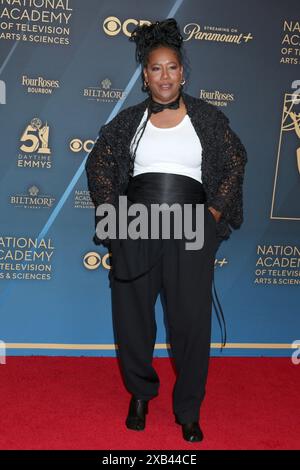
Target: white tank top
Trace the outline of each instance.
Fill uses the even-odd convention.
[[[144,133],[139,143],[135,158],[133,176],[143,173],[152,172],[174,173],[190,177],[202,183],[201,175],[202,147],[197,134],[191,122],[190,118],[187,113],[179,124],[171,128],[159,128],[155,126],[148,120]],[[136,134],[141,127],[147,116],[147,108],[136,132]],[[131,142],[131,150],[133,145],[134,137]]]

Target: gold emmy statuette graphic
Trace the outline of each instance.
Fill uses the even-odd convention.
[[[285,99],[284,108],[284,113],[282,127],[282,131],[295,131],[296,135],[300,140],[300,111],[298,114],[292,110],[294,103],[299,101],[295,99],[295,95],[292,95],[291,99],[288,97],[291,95],[286,95]],[[298,172],[300,173],[300,146],[296,150],[296,155]]]
[[[294,123],[294,129],[299,139],[300,139],[300,113],[297,114],[297,113],[290,111],[290,113],[289,113],[291,118]],[[297,163],[298,171],[300,174],[300,147],[298,147],[296,151]]]
[[[46,122],[46,124],[42,126],[42,121],[38,118],[34,118],[26,128],[21,138],[21,142],[27,142],[27,145],[23,144],[20,148],[23,152],[32,153],[36,152],[42,154],[51,154],[50,148],[48,147],[49,135],[49,127]]]
[[[280,162],[283,158],[282,151],[282,142],[286,139],[292,139],[291,144],[296,143],[296,150],[290,156],[290,153],[285,156],[286,161],[292,157],[292,164],[298,178],[300,174],[300,148],[299,144],[300,134],[300,112],[296,112],[296,107],[300,102],[300,94],[295,92],[293,93],[287,93],[284,95],[284,99],[281,125],[277,158],[275,176],[274,181],[272,201],[271,212],[270,218],[280,220],[300,220],[300,216],[287,216],[282,214],[274,213],[275,199],[277,199],[279,189],[277,187],[278,180],[280,176]]]

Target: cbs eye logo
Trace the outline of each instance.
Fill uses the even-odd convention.
[[[82,150],[86,152],[90,152],[92,150],[94,143],[94,141],[93,140],[89,140],[83,141],[77,138],[75,138],[70,142],[69,146],[71,151],[75,153],[81,152]]]
[[[121,22],[117,17],[111,16],[105,19],[103,23],[103,29],[106,34],[110,36],[115,36],[120,33],[121,29],[126,36],[130,37],[132,32],[128,31],[128,25],[133,25],[133,28],[138,25],[148,24],[150,26],[151,22],[147,20],[141,20],[129,19],[125,20],[122,24]]]
[[[87,253],[86,253],[83,260],[83,264],[86,269],[93,270],[97,269],[102,266],[103,268],[107,269],[111,269],[110,263],[107,262],[109,257],[111,257],[110,253],[108,253],[103,256],[96,252],[89,252]]]

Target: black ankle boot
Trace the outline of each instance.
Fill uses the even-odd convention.
[[[139,431],[144,430],[145,427],[146,415],[148,412],[148,401],[132,397],[130,402],[128,414],[126,421],[126,425],[128,429]]]
[[[203,440],[203,435],[202,431],[199,426],[198,422],[193,422],[189,423],[181,424],[183,437],[186,441],[193,442],[199,442]]]

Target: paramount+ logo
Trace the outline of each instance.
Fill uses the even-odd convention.
[[[146,24],[150,25],[151,21],[146,20],[126,19],[125,21],[121,22],[118,18],[113,16],[109,16],[104,20],[103,25],[103,29],[105,33],[109,36],[115,36],[122,32],[124,34],[129,37],[130,37],[133,30],[137,25],[142,26],[140,25]]]

